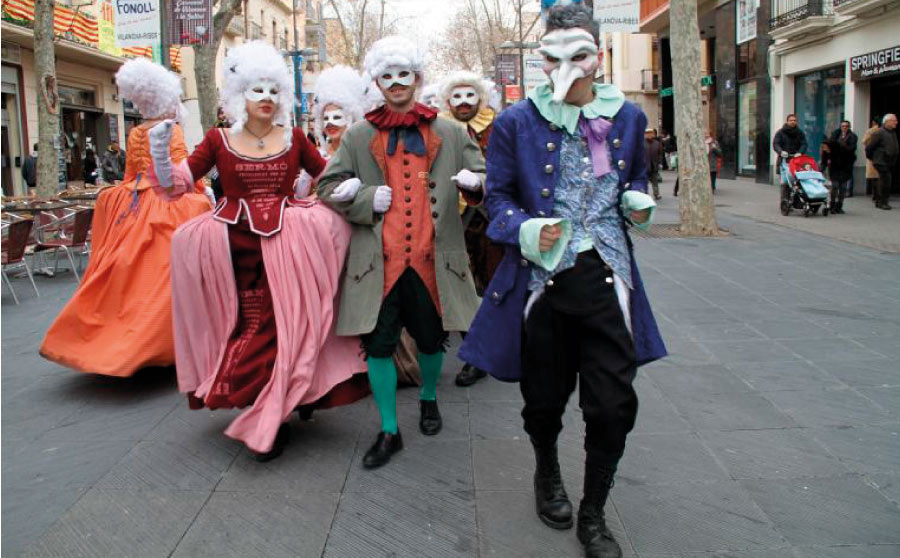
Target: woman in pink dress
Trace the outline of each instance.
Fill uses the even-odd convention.
[[[230,50],[225,60],[224,111],[233,124],[230,129],[211,129],[186,162],[173,168],[164,151],[153,151],[157,180],[175,194],[216,165],[224,193],[213,212],[188,222],[177,231],[172,243],[172,275],[178,390],[187,393],[192,408],[245,408],[224,433],[245,443],[261,462],[280,456],[289,439],[288,419],[295,407],[313,405],[324,407],[350,403],[369,393],[358,338],[334,336],[334,304],[351,231],[342,218],[315,200],[294,198],[294,179],[302,169],[316,178],[326,163],[301,130],[289,126],[294,97],[293,82],[282,58],[272,46],[256,40]],[[150,133],[163,146],[169,127],[161,124]]]

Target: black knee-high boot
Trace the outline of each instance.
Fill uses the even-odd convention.
[[[556,529],[570,529],[573,523],[572,512],[572,506],[564,487],[559,466],[557,448],[556,443],[550,444],[538,444],[532,438],[536,462],[536,466],[534,478],[534,489],[538,516],[547,525]]]
[[[585,474],[584,485],[584,495],[578,513],[577,536],[580,542],[584,545],[586,558],[621,558],[622,554],[621,549],[605,523],[604,508],[611,488],[613,484],[614,468],[593,466],[588,458]]]

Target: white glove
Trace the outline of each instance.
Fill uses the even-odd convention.
[[[781,155],[782,158],[787,158],[791,155],[786,151],[782,151],[780,155]]]
[[[373,208],[376,213],[384,213],[389,210],[391,204],[392,192],[390,186],[378,186],[374,195]]]
[[[469,191],[477,192],[482,188],[480,179],[476,174],[466,169],[462,169],[454,176],[450,179],[455,182],[457,186]]]
[[[798,152],[799,153],[795,153],[791,156],[795,158],[797,157],[800,157],[802,154]]]
[[[216,206],[216,201],[214,192],[211,187],[207,186],[206,186],[204,190],[205,195],[206,195],[210,202],[212,206]]]
[[[330,200],[337,202],[345,202],[353,200],[357,194],[361,186],[361,182],[358,178],[354,177],[342,182],[333,190],[330,196]]]
[[[153,160],[154,168],[158,180],[161,187],[170,189],[173,185],[173,173],[172,162],[170,152],[170,147],[174,124],[173,120],[166,120],[151,128],[148,134],[151,156]]]

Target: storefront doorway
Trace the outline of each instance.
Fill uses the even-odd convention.
[[[26,188],[21,177],[21,168],[28,153],[24,138],[18,74],[17,69],[11,66],[3,65],[2,70],[2,99],[0,103],[2,110],[2,191],[5,196],[15,196],[24,195]]]
[[[894,75],[871,80],[870,99],[870,119],[876,119],[880,122],[884,115],[889,113],[900,114],[900,75]],[[892,190],[892,194],[900,193],[900,163],[895,169]]]

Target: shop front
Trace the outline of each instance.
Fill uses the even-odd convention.
[[[818,160],[821,143],[839,128],[841,121],[845,119],[845,66],[841,64],[795,76],[795,101],[794,112],[797,117],[798,125],[806,135],[808,147],[806,152]]]
[[[21,196],[25,194],[27,188],[22,178],[22,167],[30,151],[25,133],[26,129],[23,123],[23,92],[20,70],[17,66],[2,64],[2,71],[2,134],[2,190],[4,196]],[[4,48],[4,59],[9,52]]]
[[[885,114],[900,114],[900,45],[887,48],[853,57],[849,59],[848,64],[850,71],[851,79],[856,87],[863,88],[868,87],[869,93],[869,121],[874,120],[880,123]],[[900,193],[900,168],[895,169],[892,193]]]

